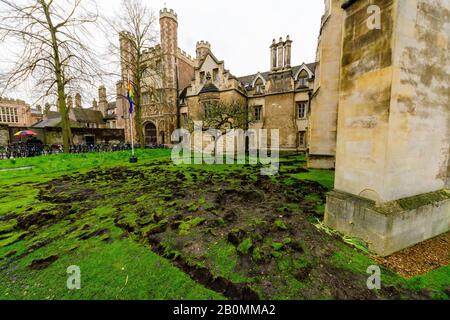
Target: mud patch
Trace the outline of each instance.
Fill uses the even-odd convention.
[[[42,259],[33,260],[29,267],[32,270],[40,270],[44,269],[48,267],[56,261],[57,261],[59,257],[55,255],[53,255],[46,258]]]
[[[241,283],[236,284],[222,277],[215,277],[207,268],[199,266],[191,266],[188,261],[185,261],[182,257],[178,256],[173,259],[172,263],[186,273],[194,280],[200,283],[206,287],[222,294],[229,299],[234,300],[259,300],[259,296],[249,285]],[[167,255],[158,238],[150,236],[149,241],[154,252],[164,257],[173,258],[171,255]]]

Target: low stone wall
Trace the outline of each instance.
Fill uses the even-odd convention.
[[[382,256],[386,256],[398,251],[446,232],[450,231],[450,190],[444,190],[403,199],[378,205],[373,201],[336,190],[328,193],[325,217],[325,225],[352,237],[358,238],[368,243],[370,250]]]
[[[9,133],[8,126],[2,125],[0,125],[0,146],[6,146],[8,144],[9,140]]]
[[[71,128],[74,145],[75,144],[82,144],[87,142],[85,137],[92,137],[94,144],[115,144],[124,143],[125,139],[125,134],[123,129],[88,128]],[[62,144],[62,133],[61,128],[43,128],[45,129],[37,128],[6,127],[6,133],[7,139],[4,145],[6,145],[8,140],[14,142],[26,141],[26,138],[16,137],[13,135],[17,132],[23,130],[31,130],[37,134],[37,138],[47,145],[58,144]],[[0,145],[2,145],[2,130],[0,126]]]

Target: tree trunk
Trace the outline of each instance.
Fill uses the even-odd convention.
[[[67,108],[66,103],[64,88],[63,86],[60,88],[58,88],[58,107],[61,117],[61,124],[63,143],[63,149],[64,153],[69,153],[70,151],[71,139],[71,133],[70,122]]]
[[[138,137],[139,145],[140,143],[140,148],[145,148],[145,139],[143,131],[142,118],[142,111],[140,105],[138,108],[137,106],[135,121],[135,129]]]
[[[47,22],[49,26],[49,30],[51,35],[51,40],[53,52],[53,57],[55,70],[54,70],[56,79],[58,100],[58,106],[59,112],[61,116],[61,125],[63,141],[63,147],[64,153],[68,153],[70,150],[70,145],[71,135],[70,124],[66,102],[64,79],[63,73],[56,34],[57,31],[53,25],[49,8],[48,4],[44,1],[40,1],[44,11]]]

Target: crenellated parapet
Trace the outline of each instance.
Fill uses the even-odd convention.
[[[31,105],[27,104],[24,100],[0,97],[0,102],[1,104],[19,106],[24,106],[28,107]]]
[[[207,54],[211,51],[211,44],[207,41],[202,40],[202,41],[197,42],[196,47],[196,59],[199,61],[205,58]]]
[[[169,18],[175,20],[175,22],[179,21],[176,13],[173,9],[169,9],[165,8],[161,10],[160,11],[160,19],[165,18]]]
[[[196,63],[195,62],[195,59],[190,55],[184,51],[179,48],[178,48],[177,52],[178,56],[186,60],[192,64]]]

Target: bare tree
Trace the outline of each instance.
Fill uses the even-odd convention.
[[[111,56],[120,56],[120,75],[122,83],[125,84],[130,81],[133,93],[133,99],[134,111],[133,109],[135,131],[138,137],[139,143],[142,148],[145,144],[145,139],[143,129],[143,106],[151,103],[163,105],[164,95],[162,88],[162,81],[161,52],[155,47],[159,38],[157,30],[157,19],[155,13],[149,8],[145,6],[141,0],[123,0],[121,13],[112,18],[106,18],[108,29],[104,31],[111,36],[111,29],[115,35],[120,36],[120,40],[119,44],[115,41],[110,43]],[[125,86],[123,86],[123,92],[119,94],[119,98],[127,98],[127,94]],[[145,100],[143,94],[147,95]]]
[[[69,111],[66,103],[67,91],[79,90],[86,84],[91,85],[101,74],[93,51],[88,43],[90,35],[88,27],[96,23],[98,16],[97,8],[94,2],[90,0],[0,0],[0,41],[9,41],[18,46],[18,53],[14,60],[14,65],[9,72],[1,75],[2,86],[6,89],[16,88],[24,82],[31,80],[34,88],[42,93],[40,97],[46,99],[53,98],[61,117],[61,122],[64,151],[69,152],[71,137]]]
[[[227,130],[238,129],[248,130],[250,125],[257,120],[253,112],[254,110],[249,108],[248,103],[241,101],[212,101],[204,104],[203,109],[198,118],[202,123],[202,130],[207,131],[210,129],[220,130],[224,135],[227,131]],[[188,118],[184,126],[192,132],[195,127],[195,120],[191,118]],[[246,137],[245,146],[246,153],[248,153],[249,147],[249,141]],[[215,137],[214,142],[215,143],[214,152],[215,153],[217,149],[217,137]]]
[[[242,129],[247,130],[250,124],[255,121],[254,114],[250,112],[247,103],[234,101],[232,102],[211,102],[204,105],[204,109],[200,116],[200,120],[202,120],[205,128],[211,128],[221,130],[223,131],[229,129]]]

